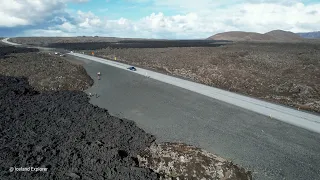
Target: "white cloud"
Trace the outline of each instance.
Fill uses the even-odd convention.
[[[0,26],[13,27],[20,25],[27,25],[30,23],[27,20],[19,17],[14,17],[7,14],[3,12],[0,12]]]
[[[59,13],[64,12],[67,2],[80,3],[88,2],[90,0],[0,0],[0,27],[12,27],[20,25],[33,25],[43,21],[47,18],[54,15]]]
[[[64,22],[63,24],[57,26],[58,28],[56,29],[59,29],[64,32],[75,32],[76,30],[76,26],[68,22]]]
[[[77,19],[76,17],[79,26],[85,28],[98,27],[102,25],[101,22],[100,18],[96,16],[91,12],[86,12],[88,13],[80,11],[79,11],[77,13],[78,15]]]
[[[247,0],[249,1],[233,0],[228,1],[222,0],[213,1],[211,0],[199,0],[195,1],[187,0],[153,0],[154,5],[163,8],[168,8],[180,11],[174,16],[167,16],[163,13],[154,13],[135,21],[130,20],[125,17],[117,19],[103,19],[90,12],[86,12],[78,11],[75,16],[76,22],[66,22],[58,26],[50,27],[47,35],[53,34],[60,31],[68,35],[89,35],[110,36],[133,37],[162,38],[205,38],[219,32],[240,30],[238,31],[251,31],[263,33],[276,29],[286,30],[295,32],[306,31],[315,31],[320,29],[320,14],[319,16],[320,3],[307,5],[297,0],[284,0],[280,1],[272,0]],[[45,34],[47,32],[42,29],[41,33]],[[22,18],[20,23],[23,23]],[[32,30],[27,33],[32,33]]]
[[[37,30],[29,30],[25,31],[26,36],[27,35],[31,35],[32,34],[36,36],[46,36],[50,37],[54,36],[59,37],[67,37],[74,36],[74,34],[72,33],[66,33],[65,31],[61,30],[52,30],[48,29],[44,30],[43,29],[39,29]]]

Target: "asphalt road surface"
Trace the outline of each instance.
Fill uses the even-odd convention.
[[[195,92],[206,96],[212,98],[252,111],[293,125],[307,129],[320,134],[320,116],[315,114],[305,112],[292,108],[287,107],[264,101],[251,97],[242,95],[202,84],[189,81],[148,70],[142,68],[138,68],[138,71],[132,71],[135,73],[163,82]],[[67,53],[74,56],[85,58],[94,61],[113,66],[122,69],[127,70],[130,66],[126,64],[114,61],[92,56],[82,54],[78,53]]]
[[[252,171],[255,179],[277,179],[275,180],[284,179],[293,180],[297,179],[310,180],[320,179],[320,135],[316,133],[240,108],[240,107],[229,104],[171,85],[142,76],[125,70],[84,59],[72,57],[73,61],[83,64],[90,76],[95,79],[95,83],[93,87],[87,90],[88,93],[97,93],[100,97],[91,99],[91,103],[107,109],[114,115],[135,121],[138,125],[146,131],[155,135],[160,142],[167,141],[179,141],[198,146],[223,157]],[[99,70],[102,75],[101,80],[97,80],[96,74]]]

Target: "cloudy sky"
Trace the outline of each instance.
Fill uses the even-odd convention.
[[[181,39],[205,38],[214,34],[226,31],[248,31],[264,33],[276,29],[280,29],[295,32],[320,31],[320,0],[0,0],[0,36],[77,36],[81,35],[94,36],[106,36],[129,37]]]

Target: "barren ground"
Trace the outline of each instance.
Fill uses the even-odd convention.
[[[115,49],[109,48],[98,50],[94,50],[96,56],[112,59],[116,56],[118,61],[176,76],[186,78],[197,82],[235,92],[278,103],[309,111],[320,112],[320,43],[314,43],[236,43],[218,47],[185,47],[163,48],[129,48]],[[84,52],[90,54],[92,50]]]

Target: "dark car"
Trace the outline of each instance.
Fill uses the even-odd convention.
[[[133,71],[136,71],[136,68],[132,66],[133,67],[126,68]]]

